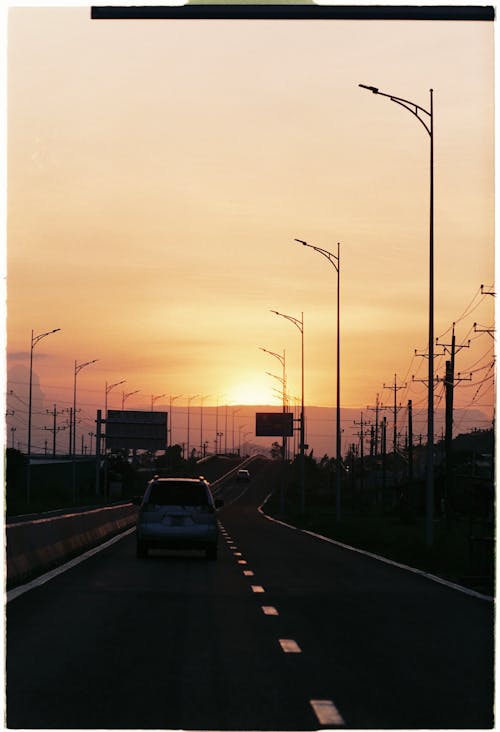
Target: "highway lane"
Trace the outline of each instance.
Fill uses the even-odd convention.
[[[267,601],[280,611],[280,633],[297,641],[303,650],[307,695],[332,699],[348,726],[356,728],[487,728],[492,725],[493,681],[493,634],[494,612],[492,603],[465,595],[416,575],[275,524],[264,518],[255,521],[255,502],[266,493],[263,485],[260,494],[250,491],[224,513],[224,525],[237,540],[239,549],[265,590]]]
[[[250,484],[231,483],[223,491],[227,506],[219,513],[223,533],[218,562],[206,561],[201,553],[159,552],[145,561],[135,559],[134,536],[130,536],[45,585],[10,602],[7,607],[7,723],[10,728],[43,728],[303,730],[343,725],[352,728],[486,728],[491,726],[493,617],[492,605],[276,524],[261,516],[256,509],[269,490],[276,464],[255,466]]]

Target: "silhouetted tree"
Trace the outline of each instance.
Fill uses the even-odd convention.
[[[282,446],[276,441],[272,443],[271,449],[270,451],[272,459],[280,459],[282,456]]]

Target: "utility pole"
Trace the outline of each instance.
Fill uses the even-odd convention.
[[[224,454],[227,455],[227,445],[228,425],[228,406],[226,401],[225,408],[225,423],[224,444]]]
[[[387,386],[384,384],[383,388],[387,388],[394,391],[394,405],[393,409],[394,415],[393,440],[393,451],[395,455],[397,451],[397,414],[401,406],[397,407],[397,391],[398,391],[407,387],[407,384],[397,386],[397,377],[395,373],[394,378],[394,384],[391,386]]]
[[[454,388],[457,381],[466,380],[471,380],[461,378],[459,373],[457,380],[455,377],[455,356],[461,349],[470,347],[470,340],[465,344],[456,345],[455,328],[455,323],[453,323],[451,344],[439,343],[439,339],[436,339],[436,345],[443,347],[443,353],[450,353],[450,360],[446,361],[444,382],[445,386],[445,459],[446,465],[445,488],[445,492],[444,496],[446,513],[448,514],[450,501],[453,490],[453,468],[452,451],[453,429]]]
[[[482,328],[483,327],[478,327],[478,323],[474,323],[474,332],[477,333],[487,333],[494,339],[495,328],[491,327],[491,328],[486,327]]]
[[[414,476],[413,465],[413,419],[412,400],[408,400],[408,455],[409,477],[410,491],[412,491],[413,480]]]
[[[382,455],[382,500],[384,495],[386,486],[387,458],[387,443],[386,439],[387,435],[387,419],[384,415],[382,423],[381,445]]]
[[[101,457],[100,452],[101,448],[102,426],[102,411],[97,409],[96,420],[96,463],[95,486],[95,490],[96,496],[99,495],[100,483],[100,471]],[[103,490],[104,494],[104,500],[107,496],[107,486],[105,481]]]
[[[57,426],[57,416],[63,412],[57,412],[55,403],[52,412],[50,410],[46,410],[46,414],[52,414],[53,418],[53,427],[44,427],[44,429],[53,433],[53,445],[52,454],[55,459],[56,455],[56,433],[66,428],[64,427]]]
[[[72,451],[72,445],[73,423],[73,409],[74,408],[70,407],[69,412],[69,454],[71,457]]]
[[[480,289],[482,295],[490,295],[494,297],[496,294],[494,290],[493,286],[486,286],[484,284],[481,284]],[[485,290],[485,287],[489,288]]]
[[[374,454],[376,458],[378,454],[379,432],[379,412],[382,407],[379,398],[379,393],[376,396],[376,402],[375,407],[366,406],[369,411],[375,411],[375,419],[374,448]]]
[[[360,444],[360,452],[361,474],[361,489],[364,490],[364,443],[365,435],[364,428],[370,426],[370,422],[364,421],[363,417],[363,413],[361,413],[361,418],[360,422],[354,421],[354,424],[360,426],[360,431],[356,434],[359,438]]]

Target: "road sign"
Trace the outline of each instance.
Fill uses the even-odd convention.
[[[130,410],[109,410],[106,422],[106,448],[111,449],[132,449],[165,450],[167,443],[167,421],[168,413]]]
[[[289,437],[293,436],[293,413],[289,412],[278,412],[274,413],[256,413],[256,436],[274,436]]]

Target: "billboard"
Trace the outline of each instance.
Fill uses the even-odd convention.
[[[288,412],[262,413],[256,412],[256,436],[274,436],[289,437],[293,436],[293,413]]]
[[[106,420],[105,439],[107,449],[128,449],[165,450],[167,445],[167,421],[168,413],[164,412],[138,411],[128,410],[109,410]]]

